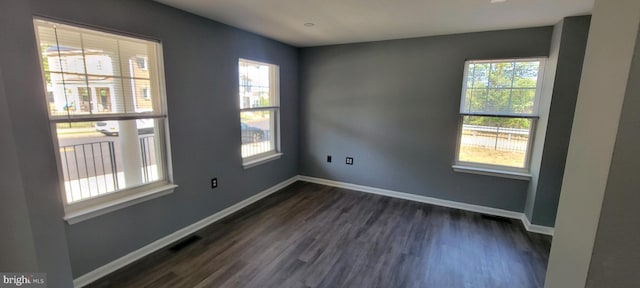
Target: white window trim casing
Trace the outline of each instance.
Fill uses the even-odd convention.
[[[274,139],[274,149],[258,154],[246,157],[242,157],[242,153],[240,153],[243,169],[247,169],[258,166],[265,163],[280,159],[283,155],[281,148],[280,109],[280,72],[279,65],[266,62],[262,62],[245,58],[239,58],[238,63],[242,62],[251,63],[258,65],[268,65],[272,69],[270,72],[270,86],[273,90],[273,94],[276,95],[274,101],[273,99],[275,105],[266,107],[244,108],[240,108],[239,113],[247,111],[271,111],[274,115],[274,125],[273,129]],[[238,91],[237,95],[241,94]]]
[[[137,113],[136,115],[124,114],[109,115],[110,120],[124,120],[150,118],[157,118],[159,126],[157,137],[162,140],[162,145],[164,149],[160,149],[164,176],[162,180],[144,184],[115,191],[87,199],[71,203],[67,199],[60,153],[57,153],[60,149],[58,139],[56,124],[66,122],[75,122],[105,120],[104,118],[91,116],[77,115],[71,119],[64,116],[48,115],[50,123],[52,146],[56,152],[57,170],[59,182],[59,191],[62,195],[65,221],[70,224],[74,224],[149,200],[173,193],[178,186],[173,183],[173,175],[169,129],[164,68],[162,45],[158,40],[136,36],[132,36],[112,31],[98,29],[73,23],[69,24],[62,21],[39,17],[33,17],[34,25],[37,25],[36,21],[54,22],[83,29],[87,29],[102,33],[107,33],[125,37],[134,38],[155,42],[155,56],[157,64],[157,75],[154,75],[157,81],[158,103],[164,116],[160,117],[143,113]],[[45,87],[44,67],[41,56],[39,54],[43,83]],[[46,97],[41,97],[42,101],[48,106]],[[36,36],[38,46],[41,40]]]
[[[540,113],[539,109],[541,101],[545,67],[547,58],[543,57],[531,57],[529,58],[491,59],[473,60],[469,60],[465,61],[463,77],[463,81],[459,114],[459,123],[454,162],[452,169],[456,172],[475,174],[522,180],[530,181],[532,177],[530,171],[531,159],[537,126]],[[529,139],[525,156],[525,163],[523,168],[472,162],[460,161],[459,158],[464,116],[473,116],[473,113],[466,113],[462,110],[466,96],[468,77],[468,67],[470,62],[480,63],[484,62],[488,63],[505,62],[517,62],[520,61],[539,61],[540,65],[538,69],[538,79],[536,89],[536,95],[531,115],[520,115],[498,114],[493,116],[512,118],[527,118],[531,119],[531,123],[529,135]],[[490,117],[493,115],[481,114],[476,115]]]

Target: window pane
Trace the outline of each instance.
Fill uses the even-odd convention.
[[[66,116],[100,114],[105,115],[113,114],[151,112],[162,113],[156,85],[151,85],[152,76],[157,76],[157,65],[148,59],[156,59],[155,42],[135,39],[66,25],[37,20],[36,25],[41,53],[41,60],[44,72],[51,116]]]
[[[153,106],[151,88],[151,81],[143,79],[134,79],[131,84],[135,94],[134,96],[135,110],[137,112],[149,112],[153,111]]]
[[[476,88],[487,88],[489,84],[489,73],[490,63],[477,63],[475,64],[469,64],[470,68],[468,74],[469,81],[473,84],[469,87]]]
[[[486,111],[486,107],[488,99],[487,100],[488,90],[486,89],[467,89],[467,93],[465,107],[463,108],[463,112],[469,113],[471,112]]]
[[[44,59],[46,59],[48,64],[45,68],[46,71],[85,74],[84,58],[83,55],[81,34],[74,31],[59,30],[48,27],[43,27],[39,29],[40,50]]]
[[[513,89],[511,99],[511,110],[513,113],[524,114],[529,114],[533,113],[533,108],[536,93],[536,89]]]
[[[272,81],[271,76],[274,68],[267,64],[262,64],[255,62],[240,60],[239,63],[239,83],[240,105],[241,109],[252,108],[276,106],[275,97],[272,96],[273,88],[271,85]]]
[[[509,107],[510,103],[509,99],[510,95],[510,90],[504,89],[490,89],[488,92],[487,103],[483,112],[494,113],[509,113]]]
[[[121,67],[119,61],[119,41],[106,35],[96,35],[92,33],[82,33],[84,53],[85,60],[87,64],[87,73],[95,75],[118,76],[122,76],[120,71],[125,71],[124,67]],[[59,31],[65,31],[62,29],[55,29]]]
[[[87,78],[83,75],[54,72],[45,72],[45,76],[47,84],[47,90],[49,106],[52,115],[83,114],[89,114],[89,110],[91,109],[91,105],[85,105],[84,100],[87,100],[88,93],[87,86]],[[64,83],[68,83],[68,85],[64,85]]]
[[[534,88],[537,86],[539,66],[540,66],[540,62],[535,61],[533,62],[517,62],[514,75],[514,87],[525,88]]]
[[[275,152],[275,119],[276,110],[259,110],[261,111],[241,112],[241,132],[242,154],[243,158],[269,152]]]
[[[490,80],[489,82],[490,88],[508,88],[512,86],[513,79],[514,63],[510,62],[499,62],[497,63],[492,63],[490,73]]]
[[[462,134],[460,140],[459,161],[512,167],[519,168],[524,168],[526,164],[526,156],[529,145],[530,135],[532,120],[524,118],[507,118],[463,116],[463,125]]]
[[[146,119],[136,120],[88,122],[56,124],[61,165],[64,178],[65,193],[68,204],[121,190],[126,188],[130,188],[164,179],[161,142],[158,126],[162,120]]]
[[[461,113],[503,115],[536,115],[536,95],[540,65],[540,61],[519,61],[508,60],[503,62],[497,61],[468,61],[466,85],[461,104]]]

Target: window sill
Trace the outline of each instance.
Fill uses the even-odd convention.
[[[243,161],[243,167],[244,169],[248,169],[262,164],[268,162],[281,158],[282,154],[284,153],[276,153],[267,156],[256,159],[253,159],[249,161]]]
[[[168,184],[163,186],[154,188],[146,191],[111,201],[88,208],[68,213],[67,212],[63,219],[68,223],[72,225],[89,219],[115,211],[146,201],[173,193],[177,185]]]
[[[501,170],[492,169],[466,166],[456,165],[451,166],[455,172],[467,173],[506,178],[529,181],[531,180],[531,175],[527,173],[518,172]]]

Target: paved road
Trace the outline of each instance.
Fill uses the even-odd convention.
[[[250,120],[244,121],[247,125],[262,129],[263,130],[269,130],[270,128],[270,120],[268,119],[262,119],[258,120]]]

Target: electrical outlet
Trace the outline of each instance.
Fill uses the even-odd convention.
[[[218,187],[218,182],[217,178],[212,178],[211,181],[211,188],[214,189]]]
[[[346,157],[346,164],[349,165],[353,165],[354,161],[353,157]]]
[[[331,155],[327,155],[327,162],[330,163],[332,162],[332,156]]]

